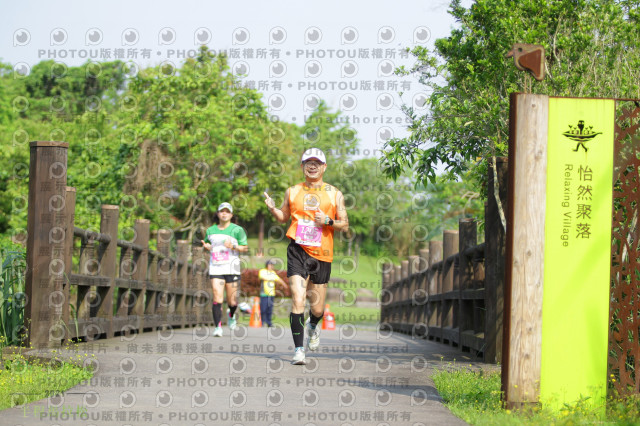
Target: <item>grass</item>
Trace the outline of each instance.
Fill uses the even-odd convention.
[[[23,355],[24,348],[19,347],[24,341],[26,329],[24,327],[24,308],[26,303],[25,290],[25,275],[26,263],[24,249],[13,246],[2,246],[0,250],[0,409],[11,408],[61,393],[93,375],[91,371],[76,365],[89,355],[83,354],[64,361],[57,357],[50,360]]]
[[[44,361],[38,358],[26,357],[20,354],[16,354],[8,357],[4,356],[0,373],[0,410],[17,406],[21,406],[27,403],[60,394],[84,380],[90,379],[93,375],[91,371],[68,362],[62,362],[58,359]],[[77,355],[77,362],[88,355]]]
[[[478,372],[453,366],[453,368],[437,370],[432,376],[435,385],[446,405],[455,415],[472,425],[570,425],[593,424],[640,425],[640,398],[637,396],[625,399],[618,398],[611,399],[606,410],[601,407],[594,407],[585,401],[580,401],[572,405],[566,404],[558,412],[538,406],[527,411],[513,411],[502,409],[499,372]]]

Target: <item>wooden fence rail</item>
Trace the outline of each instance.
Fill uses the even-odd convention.
[[[505,232],[498,214],[497,202],[493,196],[494,186],[493,170],[489,169],[489,195],[485,210],[485,243],[477,244],[477,225],[475,219],[462,219],[459,223],[459,230],[444,230],[442,241],[429,241],[429,248],[420,250],[418,255],[410,256],[399,265],[384,264],[382,274],[381,311],[381,323],[397,331],[459,347],[462,351],[470,351],[490,362],[500,362],[502,350],[502,318],[504,271],[504,254]],[[501,184],[498,188],[501,201],[506,207],[506,159],[499,158],[496,173]]]
[[[72,338],[95,339],[172,327],[192,327],[213,322],[211,308],[212,293],[207,277],[208,263],[200,246],[191,249],[188,241],[180,240],[176,241],[176,256],[170,254],[173,238],[172,230],[160,229],[157,233],[156,250],[149,250],[150,222],[144,219],[136,219],[133,242],[118,239],[119,206],[102,205],[99,233],[74,227],[76,189],[66,186],[67,143],[55,142],[31,142],[28,225],[26,290],[28,300],[25,311],[29,343],[35,347],[55,347]],[[79,250],[78,263],[73,264],[74,252]]]
[[[485,299],[484,282],[484,256],[485,244],[476,245],[476,221],[468,219],[460,220],[460,231],[444,231],[443,241],[431,241],[429,250],[423,250],[422,254],[407,261],[408,269],[404,276],[400,275],[399,280],[385,273],[382,306],[381,321],[388,324],[396,331],[419,336],[454,345],[480,353],[484,352]],[[464,232],[464,238],[459,237]],[[442,259],[442,252],[446,257]]]

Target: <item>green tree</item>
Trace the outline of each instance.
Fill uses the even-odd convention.
[[[107,165],[113,163],[113,127],[108,118],[108,113],[113,110],[119,91],[123,89],[126,71],[120,62],[87,63],[77,67],[70,67],[51,61],[44,61],[33,66],[27,75],[19,74],[9,65],[0,65],[0,134],[5,142],[0,153],[0,205],[6,214],[0,219],[0,233],[24,233],[26,228],[29,161],[29,142],[35,140],[69,141],[68,184],[78,188],[79,199],[76,218],[78,225],[96,227],[100,217],[91,218],[86,214],[89,201],[98,197],[112,203],[116,196],[104,197],[105,188],[113,188],[112,177],[103,173]]]
[[[219,203],[229,200],[234,206],[234,215],[247,222],[265,211],[262,192],[268,189],[279,190],[288,179],[277,179],[279,174],[285,175],[291,168],[286,159],[292,157],[293,140],[300,136],[289,125],[272,122],[259,92],[245,88],[237,78],[229,72],[226,57],[212,55],[203,47],[198,58],[187,60],[178,70],[167,64],[145,69],[129,82],[126,93],[122,96],[116,122],[121,141],[119,154],[121,161],[113,165],[109,173],[124,177],[124,191],[127,202],[135,205],[131,212],[151,219],[158,226],[168,226],[192,239],[196,232],[201,235],[211,221]]]
[[[409,137],[387,141],[382,161],[388,175],[396,179],[405,170],[416,167],[419,182],[436,181],[436,166],[443,164],[449,173],[448,177],[459,176],[473,163],[486,165],[486,160],[493,156],[507,154],[509,93],[519,91],[561,96],[640,98],[640,9],[637,1],[595,0],[529,0],[518,2],[507,0],[477,0],[467,9],[460,0],[453,0],[449,12],[459,24],[448,37],[436,40],[434,52],[420,45],[410,51],[417,61],[413,68],[397,70],[402,74],[416,74],[430,93],[426,103],[429,112],[423,116],[410,105],[403,108],[411,120]],[[545,49],[547,74],[544,82],[533,82],[529,75],[516,69],[512,60],[504,57],[515,43],[541,44]],[[481,180],[485,174],[480,169],[477,174]]]
[[[302,140],[295,148],[298,153],[298,168],[299,166],[299,158],[304,150],[313,147],[321,149],[327,157],[327,161],[329,166],[325,175],[325,180],[330,183],[338,178],[339,170],[339,166],[350,159],[358,143],[357,133],[341,115],[341,111],[331,112],[329,108],[324,101],[321,101],[316,108],[309,116],[300,130],[302,134]]]

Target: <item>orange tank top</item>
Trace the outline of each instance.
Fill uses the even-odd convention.
[[[333,238],[334,230],[332,226],[324,225],[319,227],[313,222],[316,211],[320,210],[335,221],[337,212],[336,201],[337,189],[331,185],[324,183],[321,188],[309,188],[304,182],[289,188],[289,204],[292,220],[291,224],[287,232],[287,237],[295,241],[311,256],[321,261],[332,262],[333,258]]]

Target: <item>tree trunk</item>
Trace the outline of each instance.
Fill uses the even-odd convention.
[[[258,247],[256,255],[256,257],[263,257],[264,253],[263,245],[264,235],[264,220],[265,222],[264,216],[262,212],[259,212],[258,215],[259,224],[258,241]]]
[[[360,237],[356,237],[356,241],[355,250],[354,256],[356,264],[357,265],[359,261],[360,249]]]

